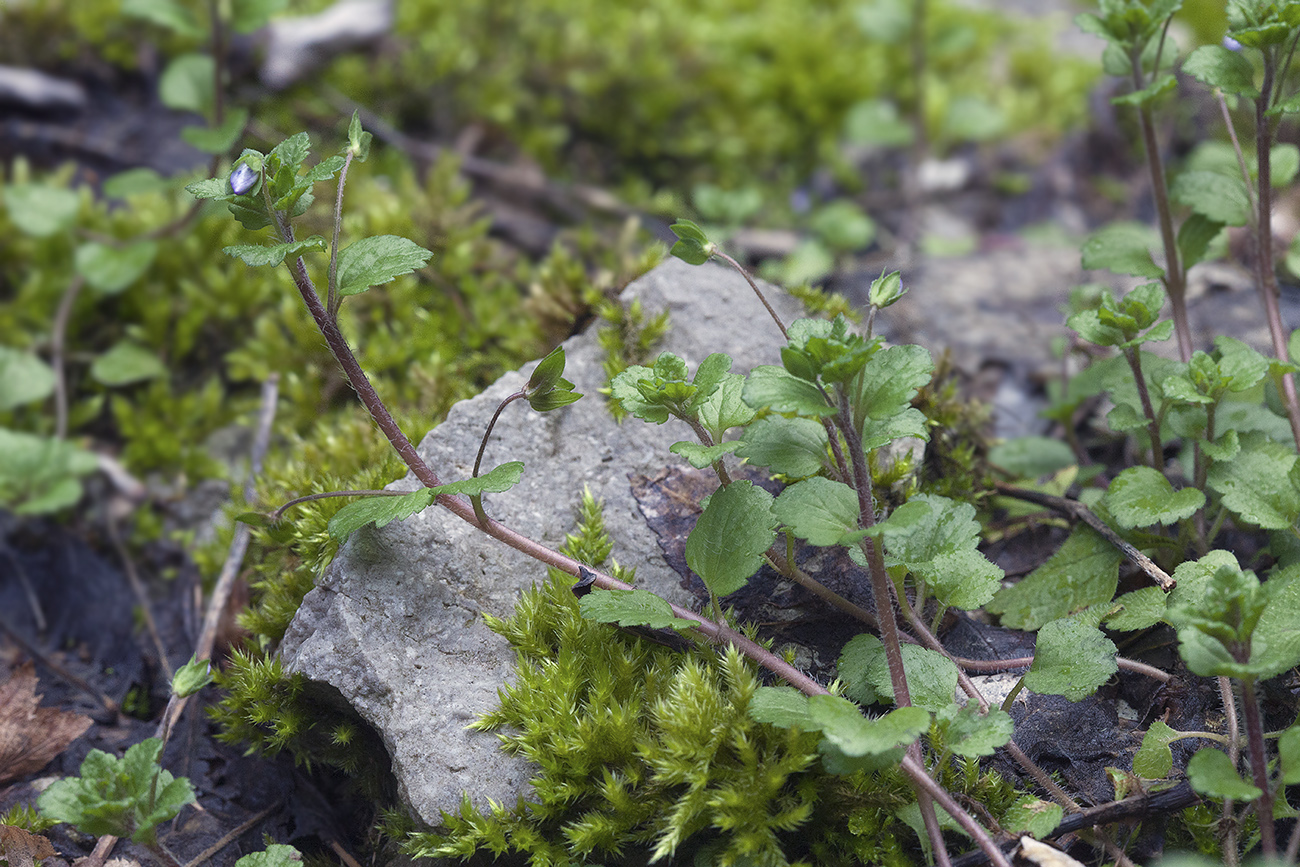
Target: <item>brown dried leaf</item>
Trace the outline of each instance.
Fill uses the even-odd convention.
[[[33,834],[21,828],[7,825],[0,825],[0,859],[8,861],[10,867],[33,867],[36,861],[55,857],[56,853],[49,840],[42,836]]]
[[[7,682],[0,686],[0,786],[40,770],[90,727],[91,721],[89,717],[53,708],[39,708],[39,696],[35,693],[37,682],[33,664],[29,662],[16,670]]]

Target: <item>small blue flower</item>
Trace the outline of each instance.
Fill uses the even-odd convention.
[[[229,177],[229,183],[232,191],[237,195],[247,194],[254,186],[260,178],[259,172],[254,171],[247,163],[241,163],[234,168]]]
[[[1236,40],[1230,36],[1224,35],[1222,42],[1222,46],[1233,52],[1240,52],[1242,49],[1242,45]]]

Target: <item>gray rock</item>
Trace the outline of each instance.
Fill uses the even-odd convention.
[[[467,732],[465,726],[494,703],[497,689],[509,678],[513,656],[505,642],[482,625],[482,613],[508,616],[520,591],[544,577],[544,568],[521,553],[493,541],[443,510],[430,509],[405,521],[355,533],[300,608],[280,648],[288,668],[333,686],[379,733],[388,749],[402,798],[424,819],[437,823],[440,810],[455,810],[464,791],[481,807],[489,798],[509,803],[526,790],[532,767],[499,751],[496,735]],[[683,424],[650,425],[633,418],[616,425],[596,389],[603,387],[602,352],[590,331],[568,340],[566,375],[587,397],[566,409],[540,416],[519,401],[503,412],[487,448],[485,468],[513,459],[526,462],[522,482],[508,493],[485,496],[487,513],[552,548],[563,544],[585,485],[605,504],[605,520],[621,564],[637,567],[637,584],[681,604],[691,600],[642,519],[628,483],[629,472],[651,474],[678,460],[667,448],[690,434]],[[671,328],[662,348],[682,356],[692,369],[712,351],[727,351],[739,372],[762,363],[779,363],[780,333],[747,284],[731,270],[713,264],[694,268],[672,259],[627,288],[624,300],[640,299],[648,313],[671,310]],[[506,375],[481,395],[458,404],[420,445],[420,453],[445,481],[468,477],[483,430],[500,400],[525,383],[529,367]],[[798,302],[772,289],[768,298],[786,322],[801,314]],[[412,491],[418,484],[410,475],[390,487]]]

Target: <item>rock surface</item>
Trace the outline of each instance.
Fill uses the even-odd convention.
[[[488,539],[444,510],[430,509],[405,521],[353,534],[317,587],[308,594],[283,641],[282,651],[287,667],[334,687],[380,734],[389,752],[401,796],[422,818],[437,823],[440,810],[455,810],[464,790],[482,807],[489,798],[510,803],[526,789],[532,767],[499,751],[496,735],[467,732],[465,726],[494,703],[498,687],[509,678],[513,656],[506,643],[483,625],[481,613],[508,616],[519,592],[544,576],[544,568],[522,554]],[[649,425],[634,418],[615,424],[597,390],[604,385],[601,350],[591,331],[568,340],[566,375],[586,397],[571,407],[542,416],[520,403],[512,404],[499,419],[485,455],[485,467],[516,459],[526,462],[522,482],[509,492],[484,497],[489,515],[554,548],[571,529],[584,484],[605,504],[605,523],[616,544],[614,557],[637,569],[637,583],[678,603],[691,600],[678,575],[667,565],[633,498],[628,473],[651,474],[679,460],[668,446],[690,435],[684,424]],[[672,326],[661,348],[682,356],[692,369],[712,351],[727,351],[738,371],[779,360],[780,333],[747,284],[731,270],[710,264],[696,269],[672,259],[627,288],[624,300],[640,299],[648,314],[669,308]],[[457,405],[420,445],[420,454],[447,480],[468,477],[483,430],[498,402],[525,382],[530,367],[506,375],[481,395]],[[786,322],[800,315],[799,303],[773,289],[769,299]],[[390,486],[409,491],[418,486],[412,476]]]

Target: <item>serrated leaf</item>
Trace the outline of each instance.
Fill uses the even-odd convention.
[[[748,705],[748,714],[755,720],[782,728],[797,728],[807,731],[815,730],[808,711],[808,697],[789,686],[774,687],[762,686],[756,690]]]
[[[1117,598],[1112,612],[1107,615],[1106,622],[1109,629],[1117,631],[1133,631],[1145,629],[1159,622],[1163,619],[1167,606],[1167,595],[1160,587],[1145,587],[1124,594]]]
[[[269,844],[265,851],[251,853],[240,857],[234,867],[300,867],[302,860],[300,853],[293,846],[282,844]]]
[[[378,235],[359,240],[341,251],[338,258],[338,293],[342,296],[354,295],[365,291],[372,286],[383,284],[426,265],[433,253],[403,237],[392,235]]]
[[[1175,177],[1170,188],[1170,195],[1174,200],[1191,208],[1196,213],[1214,222],[1232,226],[1242,226],[1248,222],[1250,215],[1250,204],[1242,178],[1213,171],[1187,171]]]
[[[267,161],[275,163],[272,167],[276,172],[283,168],[288,170],[287,178],[293,179],[297,169],[310,153],[310,138],[306,132],[300,132],[287,138],[275,146],[267,155]]]
[[[226,198],[230,196],[232,192],[227,177],[206,179],[189,184],[185,187],[186,191],[197,200]]]
[[[1071,701],[1079,701],[1092,694],[1118,670],[1115,645],[1097,628],[1074,618],[1068,618],[1047,623],[1038,631],[1033,664],[1024,677],[1025,686],[1038,693],[1060,695]]]
[[[837,545],[845,534],[859,528],[859,505],[856,492],[846,484],[821,477],[814,477],[787,487],[776,499],[773,510],[777,518],[798,536],[817,546]]]
[[[1120,96],[1111,98],[1112,104],[1119,105],[1141,106],[1162,95],[1173,91],[1176,86],[1176,77],[1170,74],[1166,74],[1158,77],[1145,88]]]
[[[342,541],[358,529],[369,524],[381,528],[396,520],[402,520],[422,510],[432,504],[437,495],[434,489],[425,487],[401,496],[379,496],[367,497],[344,506],[330,520],[327,527],[330,537]]]
[[[41,184],[8,184],[3,188],[4,201],[9,212],[11,224],[23,234],[33,237],[47,237],[70,229],[76,220],[80,209],[80,197],[77,192],[63,188]]]
[[[1191,52],[1183,64],[1182,70],[1208,86],[1228,93],[1255,99],[1261,94],[1254,82],[1254,68],[1250,61],[1240,53],[1231,51],[1221,45],[1204,45]]]
[[[1146,227],[1129,224],[1114,224],[1097,232],[1085,242],[1082,248],[1082,267],[1086,270],[1104,269],[1117,273],[1150,278],[1161,278],[1165,271],[1155,263],[1150,252],[1151,232]]]
[[[1271,361],[1253,348],[1241,341],[1231,337],[1220,335],[1214,341],[1219,354],[1218,367],[1221,374],[1229,379],[1228,390],[1234,392],[1240,392],[1255,386],[1267,375]]]
[[[1205,505],[1206,499],[1202,491],[1190,487],[1175,491],[1164,475],[1150,467],[1139,466],[1125,469],[1111,483],[1105,496],[1106,507],[1119,526],[1126,529],[1151,526],[1155,524],[1170,525],[1189,517]]]
[[[744,377],[738,374],[726,373],[703,401],[698,404],[697,419],[717,442],[729,428],[747,425],[754,419],[755,411],[743,400]],[[698,370],[694,381],[698,387],[700,374]]]
[[[767,467],[774,473],[782,474],[795,478],[810,476],[820,471],[825,464],[829,442],[824,426],[813,419],[767,416],[749,425],[742,436],[740,448],[736,454],[756,466]]]
[[[1156,720],[1151,723],[1133,760],[1132,769],[1134,774],[1148,780],[1164,780],[1172,770],[1173,757],[1169,744],[1180,736],[1179,732],[1173,729],[1161,720]]]
[[[1220,495],[1222,504],[1243,520],[1266,529],[1282,529],[1292,526],[1300,515],[1300,491],[1287,479],[1296,460],[1294,451],[1278,443],[1267,440],[1257,433],[1241,437],[1242,451],[1231,460],[1216,461],[1210,466],[1207,476],[1207,485]]]
[[[208,114],[214,103],[215,60],[208,54],[189,53],[178,56],[168,64],[159,80],[158,91],[160,101],[172,110]]]
[[[1218,798],[1231,798],[1238,801],[1253,801],[1262,795],[1261,790],[1241,778],[1229,757],[1219,749],[1212,747],[1207,747],[1197,751],[1189,762],[1186,771],[1191,787],[1198,793]]]
[[[686,563],[704,582],[713,594],[720,597],[739,590],[762,565],[762,555],[771,545],[775,537],[776,519],[772,512],[772,496],[748,481],[735,481],[712,495],[688,537],[685,549]]]
[[[53,369],[35,354],[0,345],[0,412],[7,411],[23,405],[43,400],[53,394],[55,387],[55,375]]]
[[[977,703],[971,702],[959,708],[954,703],[937,710],[935,723],[943,743],[954,754],[965,757],[980,757],[990,755],[1010,741],[1013,735],[1014,725],[1011,715],[999,708],[991,708],[987,714],[981,714]]]
[[[823,733],[826,738],[847,756],[854,757],[882,754],[911,744],[930,728],[930,713],[918,707],[899,708],[881,717],[870,719],[864,717],[856,705],[844,698],[828,695],[815,695],[808,698],[808,710],[810,719]]]
[[[917,345],[908,344],[883,348],[870,357],[862,369],[851,382],[848,390],[854,425],[862,432],[866,449],[876,448],[898,436],[915,436],[928,440],[928,430],[923,416],[910,405],[918,390],[930,382],[934,367],[929,351]]]
[[[594,589],[579,599],[579,608],[583,618],[604,623],[616,623],[622,626],[644,626],[657,629],[668,628],[679,630],[691,628],[697,625],[694,621],[676,617],[667,601],[649,591],[637,589],[628,590],[616,589]]]
[[[318,235],[313,235],[305,239],[292,242],[269,245],[232,245],[222,249],[226,254],[244,261],[249,267],[279,266],[286,257],[298,255],[302,252],[313,248],[324,249],[326,245],[324,238]]]
[[[990,463],[1020,478],[1037,479],[1078,463],[1078,459],[1068,445],[1058,439],[1039,436],[1023,436],[999,444],[990,450],[988,457]]]
[[[993,598],[1004,575],[1003,571],[977,551],[980,530],[973,505],[957,502],[942,496],[923,494],[914,497],[874,528],[883,542],[889,565],[901,564],[917,576],[925,580],[934,596],[943,604],[968,609],[979,608]]]
[[[1084,525],[1078,525],[1059,550],[1045,563],[1014,585],[1001,589],[986,607],[990,612],[1002,614],[1002,626],[1029,631],[1036,630],[1045,624],[1096,604],[1111,601],[1118,583],[1118,566],[1122,556],[1104,537]]]
[[[882,642],[875,636],[865,633],[854,637],[845,646],[837,663],[838,674],[846,685],[846,694],[863,703],[893,702],[894,698],[891,676]],[[950,660],[934,651],[915,645],[907,644],[902,647],[903,667],[913,705],[929,710],[938,711],[952,706],[958,681],[957,667]]]
[[[102,384],[112,387],[125,385],[166,375],[166,368],[160,359],[151,351],[135,343],[128,341],[123,341],[116,344],[109,350],[95,359],[91,366],[90,371],[93,378]]]
[[[794,376],[781,366],[761,365],[754,369],[746,380],[742,393],[744,401],[755,410],[767,408],[779,413],[796,413],[807,416],[822,417],[834,415],[836,410],[828,404],[822,393],[814,383]]]
[[[1261,678],[1277,677],[1300,663],[1300,567],[1293,567],[1281,572],[1274,572],[1264,587],[1269,599],[1254,630],[1251,659],[1252,670]]]
[[[1044,838],[1050,835],[1059,824],[1063,816],[1063,809],[1060,805],[1039,799],[1028,794],[1020,798],[1008,811],[1002,822],[1003,828],[1014,834],[1026,834],[1034,838]]]
[[[737,441],[723,443],[710,447],[706,447],[698,443],[687,441],[680,441],[670,446],[670,451],[682,457],[698,470],[710,467],[713,462],[738,449],[741,444]]]

